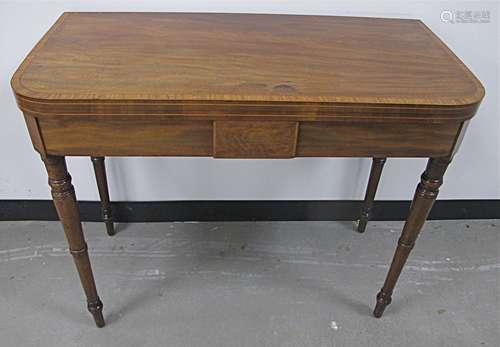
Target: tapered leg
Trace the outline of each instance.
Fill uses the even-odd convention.
[[[115,234],[113,222],[112,208],[110,202],[106,172],[104,160],[104,157],[91,157],[93,165],[99,192],[101,203],[102,218],[106,226],[107,233],[111,236]]]
[[[54,204],[61,222],[69,245],[69,250],[72,255],[85,293],[87,298],[88,309],[93,316],[95,322],[98,327],[103,327],[105,324],[102,313],[103,305],[98,296],[87,251],[87,247],[82,230],[80,219],[79,211],[73,186],[71,182],[71,177],[67,171],[66,165],[64,157],[54,156],[50,156],[42,158],[45,164],[49,179]]]
[[[368,184],[363,205],[358,223],[357,232],[362,233],[365,231],[367,224],[371,217],[371,211],[373,207],[373,203],[383,168],[387,158],[373,158],[372,163]]]
[[[417,187],[410,210],[395,252],[392,263],[383,286],[377,297],[376,306],[373,313],[376,318],[381,317],[387,305],[391,304],[391,299],[394,288],[404,265],[423,225],[434,203],[441,185],[443,176],[451,158],[445,157],[443,158],[430,158],[425,171],[422,175],[421,180]]]

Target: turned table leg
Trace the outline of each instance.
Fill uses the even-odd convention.
[[[363,233],[365,231],[367,224],[371,217],[371,213],[375,196],[381,175],[386,158],[373,158],[372,163],[368,184],[366,191],[362,209],[359,218],[357,230],[359,233]]]
[[[90,157],[93,164],[96,179],[98,187],[99,194],[101,202],[101,207],[102,217],[105,224],[108,235],[113,236],[115,233],[113,222],[112,208],[110,202],[106,172],[104,160],[104,157]]]
[[[87,247],[82,230],[80,219],[79,211],[73,186],[71,182],[71,177],[67,171],[66,165],[64,157],[56,156],[48,156],[43,159],[47,171],[54,204],[63,227],[69,246],[69,250],[72,255],[85,293],[87,298],[88,309],[93,316],[95,322],[98,327],[103,327],[105,324],[102,313],[103,305],[98,296],[87,251]]]
[[[418,185],[412,203],[407,220],[405,224],[394,255],[393,260],[381,290],[377,295],[376,306],[373,313],[376,318],[381,317],[387,305],[391,304],[391,299],[394,288],[405,263],[412,249],[420,231],[436,199],[443,176],[450,161],[450,157],[430,158],[426,168],[421,177],[421,181]]]

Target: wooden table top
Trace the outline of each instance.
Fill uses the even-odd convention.
[[[43,105],[108,103],[129,105],[133,103],[174,103],[281,104],[335,106],[364,105],[392,107],[398,110],[405,109],[408,116],[420,115],[415,109],[443,108],[438,117],[470,118],[485,92],[480,83],[458,58],[420,20],[319,16],[232,14],[160,13],[64,13],[28,56],[13,77],[11,83],[21,108],[38,113],[50,112]],[[297,113],[311,114],[316,108],[297,108]],[[421,117],[436,117],[436,112],[426,116],[423,111]],[[126,109],[125,113],[138,112]],[[72,113],[61,109],[60,113]]]

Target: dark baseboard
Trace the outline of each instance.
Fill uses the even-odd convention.
[[[260,201],[172,201],[150,202],[113,202],[115,221],[120,222],[160,222],[183,221],[290,221],[357,220],[362,201],[340,200],[342,201],[330,200],[284,201],[280,200]],[[495,219],[500,218],[500,200],[438,200],[435,204],[429,218],[435,220],[458,219]],[[0,200],[0,221],[31,220],[58,220],[57,216],[51,200]],[[372,220],[404,220],[408,212],[410,201],[375,201]],[[100,203],[95,201],[79,201],[82,221],[101,221]]]

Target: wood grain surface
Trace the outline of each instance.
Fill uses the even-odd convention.
[[[162,119],[132,119],[88,117],[82,118],[40,119],[37,124],[33,117],[27,117],[32,125],[32,140],[36,149],[54,155],[99,156],[212,156],[222,158],[278,158],[307,157],[422,157],[451,155],[455,148],[455,144],[460,134],[461,123],[451,122],[421,125],[417,123],[400,123],[355,121],[317,122],[260,121],[228,121],[170,120],[166,117]]]
[[[281,116],[280,105],[295,106],[284,115],[328,116],[362,114],[362,106],[376,108],[378,112],[368,112],[372,116],[385,116],[417,118],[452,117],[463,119],[470,118],[484,93],[482,86],[464,65],[420,20],[317,16],[234,14],[158,13],[65,13],[32,51],[12,78],[12,86],[22,109],[42,115],[89,114],[160,114],[212,116],[223,110],[236,115],[250,105],[265,109],[254,114]]]
[[[241,121],[222,121],[214,123],[214,143],[213,147],[214,157],[223,158],[291,158],[295,156],[295,150],[297,141],[298,127],[298,122],[274,121],[263,121],[259,122]]]
[[[181,121],[164,119],[148,120],[126,120],[118,118],[106,119],[90,118],[78,119],[41,119],[39,124],[47,152],[52,154],[67,155],[110,156],[211,156],[213,143],[212,136],[212,122],[202,121]]]

